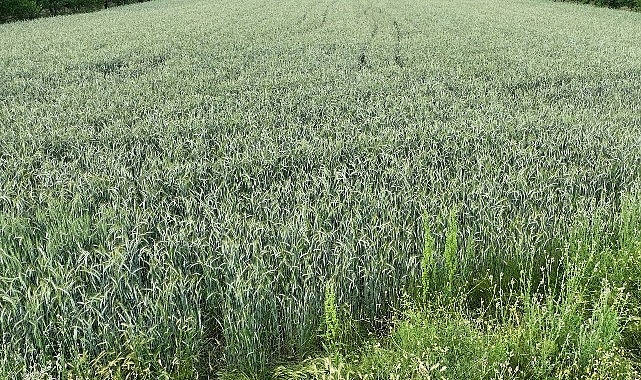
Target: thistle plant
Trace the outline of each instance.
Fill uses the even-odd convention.
[[[452,292],[455,286],[455,277],[458,265],[458,259],[457,252],[458,248],[457,237],[458,230],[457,219],[457,213],[453,208],[449,215],[446,236],[444,256],[445,264],[445,268],[447,276],[446,289],[446,293],[448,296],[452,296]]]
[[[340,326],[337,307],[335,291],[335,281],[332,279],[327,281],[325,286],[324,309],[324,332],[323,337],[326,350],[334,354],[337,351],[339,344]]]
[[[433,236],[431,232],[430,225],[427,213],[424,213],[423,218],[423,239],[424,243],[421,264],[421,296],[423,302],[427,302],[430,291],[430,278],[434,275],[435,259],[435,245]]]

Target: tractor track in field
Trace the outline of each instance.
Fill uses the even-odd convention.
[[[307,18],[307,12],[304,12],[302,16],[295,22],[295,25],[296,27],[302,25],[303,23]]]
[[[361,47],[357,60],[359,71],[370,67],[369,63],[370,59],[369,55],[375,40],[381,33],[390,33],[386,28],[391,27],[391,38],[392,41],[391,54],[392,63],[402,69],[406,67],[406,61],[403,56],[403,39],[407,31],[404,31],[401,22],[388,12],[384,11],[381,7],[375,7],[370,4],[366,5],[361,3],[363,10],[363,14],[370,24],[369,34]],[[391,20],[391,24],[387,23]]]
[[[320,29],[326,25],[329,16],[330,10],[338,1],[334,0],[329,3],[325,4],[324,7],[320,4],[305,11],[297,20],[294,25],[295,29],[300,32],[305,33]]]
[[[369,25],[369,32],[360,50],[357,60],[357,66],[359,70],[370,69],[369,60],[370,62],[369,54],[374,40],[379,33],[380,29],[379,25],[380,21],[375,13],[382,14],[382,8],[377,8],[379,12],[373,12],[374,7],[370,4],[366,6],[362,2],[363,14]]]
[[[328,16],[329,18],[330,9],[334,7],[338,2],[338,0],[333,0],[328,4],[326,5],[321,17],[319,28],[324,26],[327,22]]]
[[[323,11],[320,25],[321,27],[325,25],[327,21],[328,15],[329,17],[329,12],[330,8],[334,6],[337,2],[337,0],[335,0],[333,1],[325,7],[324,11]]]
[[[403,59],[401,55],[401,30],[398,21],[394,20],[392,24],[394,31],[394,60],[397,66],[401,68],[405,66]]]

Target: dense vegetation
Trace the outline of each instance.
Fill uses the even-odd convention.
[[[641,0],[562,0],[567,1],[580,2],[586,4],[592,4],[600,6],[604,6],[614,8],[624,8],[636,10],[641,10]]]
[[[131,3],[147,1],[148,0],[0,0],[0,22],[18,20],[31,19],[45,15],[52,16],[62,14],[82,12]]]
[[[641,128],[641,14],[545,1],[460,1],[314,0],[259,1],[163,0],[93,13],[0,26],[0,347],[0,378],[206,378],[214,374],[325,378],[465,378],[510,378],[638,377],[640,335],[639,313]]]

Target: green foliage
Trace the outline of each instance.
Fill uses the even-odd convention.
[[[326,351],[335,352],[338,346],[338,341],[340,337],[340,327],[335,291],[335,284],[333,280],[331,280],[326,283],[324,305],[324,323],[325,331],[323,336],[326,346]]]
[[[638,0],[560,0],[562,1],[566,1],[579,2],[587,4],[592,4],[600,6],[604,6],[612,8],[624,8],[636,10],[641,9],[641,2]]]
[[[456,280],[455,276],[458,268],[458,240],[457,236],[458,232],[457,221],[457,215],[455,210],[451,210],[448,221],[446,236],[444,255],[445,265],[445,269],[447,274],[446,291],[447,296],[451,297],[456,286]]]
[[[39,14],[40,10],[39,4],[34,0],[3,0],[0,4],[0,22],[7,19],[14,19],[21,20],[35,18]]]
[[[52,15],[82,12],[105,8],[112,5],[122,5],[132,3],[136,3],[149,0],[120,0],[116,1],[94,0],[2,0],[0,3],[0,22],[6,21],[30,19],[45,15]]]
[[[431,232],[429,220],[427,214],[423,214],[423,251],[421,263],[421,291],[422,301],[425,302],[430,298],[431,290],[431,279],[435,274],[435,266],[436,262],[435,257],[435,245],[433,236]]]
[[[446,363],[454,375],[464,372],[446,351],[470,359],[490,348],[491,373],[512,370],[528,356],[559,370],[549,354],[596,346],[615,347],[596,362],[577,356],[581,366],[624,361],[638,349],[639,262],[634,217],[621,228],[619,211],[641,176],[641,157],[638,100],[641,96],[640,49],[641,29],[637,14],[537,2],[476,1],[474,9],[443,0],[424,2],[293,1],[167,0],[82,15],[0,25],[0,348],[0,377],[42,377],[208,378],[224,370],[259,379],[284,361],[299,361],[322,352],[327,278],[333,277],[338,340],[344,352],[389,332],[394,315],[404,308],[404,295],[421,286],[425,267],[434,267],[428,288],[443,290],[449,285],[457,309],[427,313],[426,338],[445,330],[462,336],[443,338],[429,364]],[[564,348],[551,324],[558,315],[579,331]],[[422,213],[450,211],[456,205],[456,214],[429,221],[434,250],[426,249]],[[354,358],[346,355],[313,365],[345,373]],[[543,332],[529,339],[522,324],[526,299],[530,318]],[[616,305],[609,309],[600,300],[603,274]],[[577,308],[560,298],[579,292]],[[619,301],[620,287],[629,298],[624,308]],[[536,364],[529,373],[544,373],[546,366]],[[608,338],[616,320],[620,331]],[[521,356],[510,361],[507,348]]]
[[[447,299],[453,297],[453,289],[458,286],[456,275],[459,270],[458,247],[456,211],[452,210],[449,215],[447,225],[442,265],[437,265],[435,244],[427,214],[423,214],[423,246],[421,262],[421,296],[424,303],[430,299],[437,295],[436,290],[444,291],[437,296],[444,296]]]
[[[639,379],[638,364],[624,339],[626,314],[630,312],[630,293],[617,282],[623,279],[616,273],[618,264],[610,261],[626,254],[605,252],[598,256],[603,267],[593,266],[592,257],[577,256],[576,246],[570,244],[564,255],[566,265],[559,294],[551,287],[547,293],[531,295],[522,291],[511,304],[505,303],[495,310],[495,317],[487,316],[482,320],[473,318],[464,310],[453,304],[423,306],[415,308],[410,304],[387,338],[372,341],[350,356],[308,360],[295,366],[277,368],[276,375],[299,375],[290,378],[323,379],[422,379],[427,378],[460,379],[468,378],[485,379]],[[600,279],[599,287],[595,288],[591,285],[596,278]],[[598,245],[588,239],[588,245],[595,249]]]

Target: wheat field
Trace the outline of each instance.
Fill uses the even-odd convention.
[[[363,330],[378,335],[405,299],[420,292],[424,269],[425,223],[429,223],[436,254],[428,265],[457,267],[433,284],[456,283],[480,303],[484,296],[477,292],[488,276],[504,278],[503,287],[528,272],[534,282],[550,258],[557,258],[578,219],[598,216],[600,241],[609,246],[618,245],[623,199],[639,185],[641,165],[641,14],[538,0],[480,1],[288,0],[281,1],[160,0],[97,12],[0,25],[0,348],[0,378],[208,378],[228,367],[258,373],[283,360],[299,360],[320,350],[327,283],[334,284],[336,300]],[[452,214],[456,224],[456,243],[445,258],[446,237]]]

